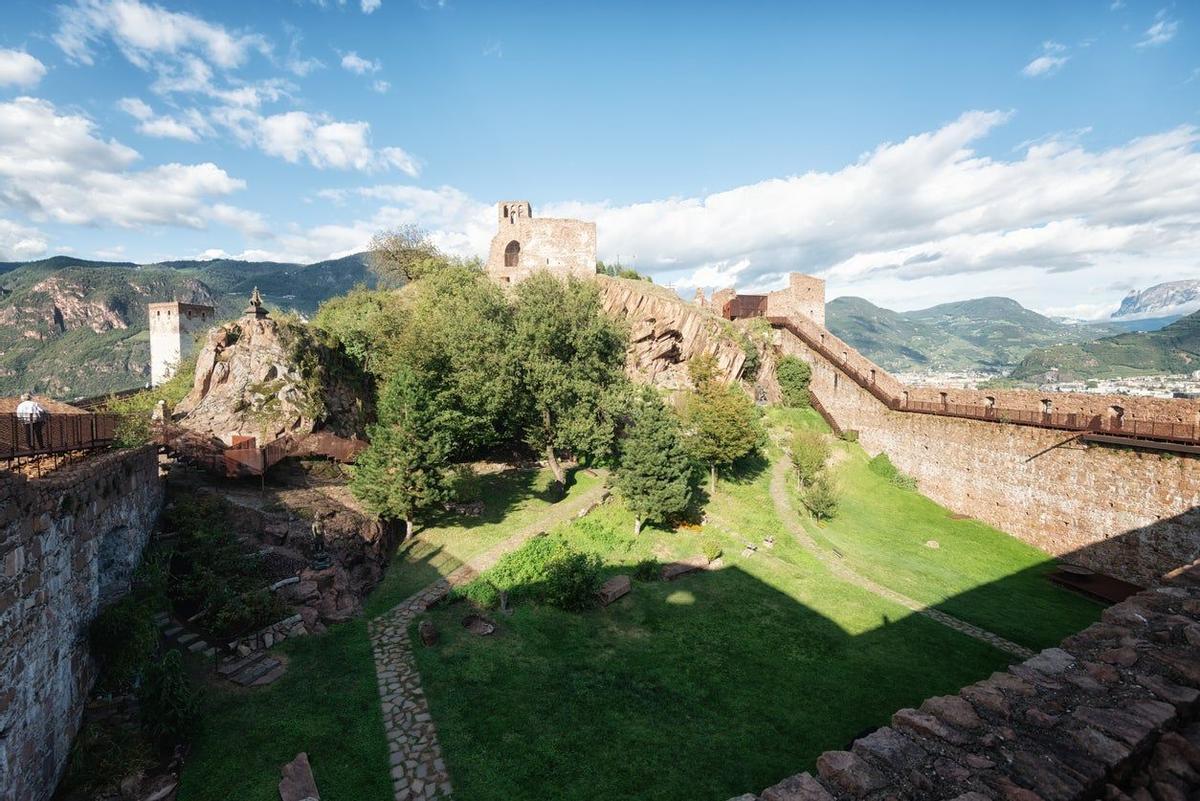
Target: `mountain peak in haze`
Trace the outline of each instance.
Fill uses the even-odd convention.
[[[1151,317],[1160,317],[1189,314],[1200,309],[1200,279],[1188,279],[1157,284],[1143,290],[1132,290],[1122,301],[1117,311],[1113,316],[1113,320],[1130,320]]]

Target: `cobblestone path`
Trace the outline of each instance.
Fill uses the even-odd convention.
[[[413,595],[386,613],[367,623],[372,643],[396,801],[414,801],[451,798],[452,787],[420,680],[408,634],[410,623],[430,606],[445,597],[452,588],[466,583],[537,534],[584,512],[603,499],[607,492],[602,485],[577,496],[565,499],[554,505],[547,514]]]
[[[814,556],[836,577],[904,607],[973,638],[980,640],[1012,655],[1025,659],[1033,656],[1033,651],[993,633],[911,599],[856,572],[837,555],[822,547],[809,535],[798,521],[797,512],[787,492],[788,469],[786,461],[781,458],[773,464],[770,491],[776,511],[784,526],[794,539]]]

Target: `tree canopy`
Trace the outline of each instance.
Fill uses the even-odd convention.
[[[643,521],[661,522],[682,513],[691,501],[693,468],[691,461],[682,444],[680,427],[677,419],[652,389],[645,388],[636,398],[630,411],[628,427],[618,445],[619,453],[615,475],[615,484],[627,506],[635,514],[635,534],[640,532]]]
[[[761,423],[759,411],[750,398],[738,386],[726,386],[709,380],[685,398],[681,414],[683,425],[685,447],[694,460],[709,467],[710,479],[710,491],[714,491],[718,468],[728,465],[753,452],[765,443],[765,432]]]

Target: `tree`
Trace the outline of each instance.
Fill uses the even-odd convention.
[[[619,456],[615,478],[617,487],[628,507],[635,515],[634,534],[638,534],[644,521],[663,521],[684,511],[690,502],[692,494],[692,467],[687,453],[683,447],[678,421],[653,390],[645,388],[631,410],[629,425],[624,437],[619,443]]]
[[[689,376],[694,388],[698,391],[704,390],[716,380],[718,369],[717,361],[714,355],[706,353],[694,357],[688,361],[687,367]]]
[[[776,367],[776,376],[780,387],[783,404],[789,407],[807,407],[810,403],[809,386],[811,378],[811,367],[809,363],[793,356],[784,356]]]
[[[809,485],[813,483],[824,467],[830,453],[830,448],[824,437],[815,431],[801,430],[796,432],[793,438],[791,449],[791,459],[797,474],[798,483],[802,485]]]
[[[369,266],[376,275],[388,282],[400,285],[416,280],[446,265],[449,261],[432,242],[425,230],[415,225],[406,225],[380,232],[374,235],[370,244]]]
[[[611,451],[615,430],[614,401],[624,383],[622,369],[627,338],[623,326],[604,312],[595,284],[572,278],[564,281],[546,272],[539,272],[521,282],[516,288],[512,344],[526,406],[525,435],[530,446],[544,453],[561,492],[565,487],[565,474],[557,454],[566,450],[578,456],[604,458]]]
[[[710,478],[710,492],[715,492],[718,467],[728,465],[736,460],[753,452],[765,442],[765,434],[759,416],[759,412],[750,398],[738,386],[725,386],[710,380],[700,390],[687,396],[682,411],[685,447],[692,458],[708,467]]]
[[[451,495],[453,479],[446,465],[454,443],[445,425],[439,426],[436,411],[427,406],[419,383],[410,371],[404,370],[391,378],[385,386],[380,399],[379,422],[369,430],[370,445],[357,459],[350,487],[353,493],[376,516],[406,521],[406,536],[412,536],[415,520],[420,514],[445,502]]]

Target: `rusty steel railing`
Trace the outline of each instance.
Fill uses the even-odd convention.
[[[18,458],[59,454],[108,447],[115,441],[119,419],[119,415],[103,413],[48,413],[40,424],[28,424],[20,420],[15,413],[0,414],[0,459],[10,462]]]
[[[1186,423],[1150,420],[1130,420],[1118,415],[1093,415],[1024,409],[1015,409],[981,405],[913,401],[892,394],[878,384],[873,376],[862,373],[844,357],[836,354],[808,332],[787,318],[769,316],[768,320],[773,326],[787,330],[799,338],[805,345],[819,354],[893,411],[943,416],[1054,429],[1087,434],[1101,434],[1130,438],[1195,445],[1200,444],[1200,426]]]

